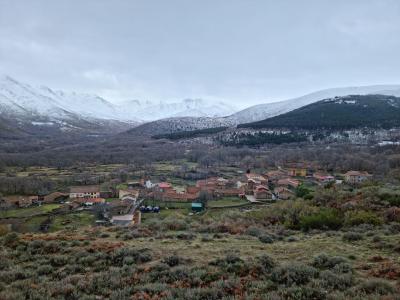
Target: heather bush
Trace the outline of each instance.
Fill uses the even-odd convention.
[[[52,273],[53,269],[54,268],[50,265],[42,265],[37,268],[37,274],[40,275],[47,275]]]
[[[257,227],[252,226],[248,228],[247,229],[245,233],[245,234],[256,237],[260,237],[261,236],[263,232],[261,231],[263,230]]]
[[[19,236],[14,232],[13,232],[6,234],[3,238],[3,243],[4,245],[9,247],[11,246],[15,246],[17,245],[19,241]]]
[[[391,294],[395,292],[395,288],[388,282],[384,280],[380,279],[370,279],[361,283],[356,289],[358,291],[364,293],[368,295],[372,294],[383,295]]]
[[[294,286],[287,287],[283,287],[278,289],[276,298],[270,298],[271,300],[286,299],[306,300],[313,299],[325,299],[326,297],[326,291],[321,289],[307,286],[298,286],[294,285]]]
[[[359,210],[355,211],[350,211],[345,214],[345,225],[350,226],[354,226],[362,224],[381,225],[383,222],[382,218],[377,215],[373,212],[369,211],[362,211]]]
[[[300,229],[307,231],[311,229],[332,230],[336,230],[341,227],[343,223],[342,219],[335,210],[331,209],[323,209],[317,213],[309,215],[302,216],[300,219]]]
[[[182,263],[183,259],[176,255],[171,255],[173,256],[169,256],[163,259],[163,262],[170,266],[171,267],[177,266],[178,264]]]
[[[266,234],[259,236],[259,240],[263,243],[273,243],[274,241],[273,237],[267,234]]]
[[[224,271],[228,273],[241,274],[248,272],[248,267],[246,263],[238,256],[234,254],[228,254],[225,258],[216,260],[211,262],[210,265],[213,265],[221,267]]]
[[[342,235],[344,236],[342,237],[344,241],[350,241],[348,242],[354,241],[358,241],[363,239],[363,235],[359,233],[353,232],[348,232]]]
[[[310,280],[318,275],[318,271],[314,268],[306,265],[294,263],[292,264],[286,264],[282,266],[277,267],[273,269],[271,279],[275,282],[289,286],[295,284],[299,285],[300,284],[307,284]]]
[[[266,274],[271,272],[273,268],[277,265],[276,263],[270,256],[266,255],[262,255],[262,256],[256,258],[257,260],[257,265],[259,269],[260,272]]]
[[[328,256],[327,254],[323,253],[315,257],[314,257],[312,265],[317,268],[322,269],[331,269],[340,264],[347,263],[347,259],[344,258],[339,256]]]
[[[352,273],[340,274],[338,274],[328,270],[322,271],[319,277],[322,282],[322,285],[327,288],[333,289],[344,290],[352,286],[353,282],[353,277]]]

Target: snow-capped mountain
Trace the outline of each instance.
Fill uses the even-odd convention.
[[[186,99],[182,101],[170,103],[164,102],[157,103],[149,101],[132,100],[123,102],[119,104],[114,104],[103,98],[96,95],[90,94],[54,90],[45,86],[36,87],[28,84],[22,83],[8,76],[4,76],[0,78],[0,113],[12,115],[26,116],[27,115],[37,115],[44,117],[59,119],[80,117],[89,118],[121,121],[126,122],[135,122],[152,121],[165,118],[178,117],[220,117],[230,115],[236,111],[234,107],[222,102],[214,102],[209,100],[197,99]]]
[[[229,115],[237,111],[234,107],[223,102],[214,102],[209,100],[199,99],[185,99],[179,102],[168,103],[162,102],[156,103],[149,101],[143,102],[136,100],[126,102],[119,105],[119,109],[125,118],[129,119],[137,117],[144,121],[152,121],[166,118],[177,117],[221,117]]]
[[[278,102],[256,105],[238,112],[226,118],[228,120],[233,123],[237,124],[254,122],[262,120],[283,114],[304,106],[327,98],[331,98],[336,96],[357,95],[377,94],[393,96],[400,96],[400,85],[375,85],[373,86],[350,87],[340,88],[335,88],[318,91],[301,97]]]
[[[0,103],[1,113],[6,113],[10,115],[25,116],[27,115],[45,117],[52,119],[84,117],[99,119],[112,119],[116,120],[117,111],[113,104],[95,95],[73,93],[68,93],[61,91],[56,91],[44,86],[39,87],[35,87],[27,84],[21,83],[11,77],[5,76],[0,79]]]

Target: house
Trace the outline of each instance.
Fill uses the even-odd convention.
[[[114,216],[111,218],[111,222],[113,225],[126,226],[132,224],[133,222],[134,215],[132,214],[126,214],[124,215],[118,215]]]
[[[295,189],[300,185],[300,181],[297,180],[292,178],[284,178],[286,179],[282,179],[278,180],[277,185],[277,186],[282,187],[284,187],[290,189]]]
[[[202,190],[199,187],[195,186],[187,186],[186,188],[186,192],[190,194],[197,194]]]
[[[286,173],[290,176],[295,177],[308,177],[312,176],[313,172],[312,168],[309,164],[302,162],[298,163],[291,163],[287,164],[287,168],[288,172]]]
[[[165,192],[168,191],[173,190],[172,185],[169,183],[165,182],[161,182],[156,185],[157,190],[161,192]]]
[[[252,173],[247,173],[245,176],[247,180],[247,183],[245,187],[245,194],[250,195],[254,194],[254,190],[255,190],[257,186],[267,186],[268,184],[268,180],[263,176],[258,174]]]
[[[324,184],[332,182],[336,181],[335,180],[335,178],[333,176],[325,174],[317,173],[316,172],[313,176],[318,182]]]
[[[252,180],[252,181],[262,185],[267,185],[268,183],[268,179],[263,176],[259,174],[253,173],[246,173],[246,177],[247,181]]]
[[[104,198],[75,198],[75,202],[80,204],[83,205],[90,206],[104,203],[106,202]]]
[[[285,187],[281,186],[282,187],[276,187],[274,190],[274,192],[277,198],[280,199],[285,200],[289,199],[294,196],[294,192],[291,190]]]
[[[144,186],[144,182],[140,181],[131,181],[127,183],[128,189],[134,189],[143,188]]]
[[[74,186],[70,188],[70,193],[69,197],[72,199],[79,198],[100,198],[100,186],[96,185],[92,185],[94,186]]]
[[[214,191],[214,195],[217,197],[236,197],[243,193],[245,189],[241,188],[219,188]]]
[[[124,200],[131,200],[135,201],[137,200],[139,196],[139,191],[137,190],[130,189],[126,190],[119,190],[119,199]]]
[[[150,189],[151,189],[156,185],[154,184],[150,181],[150,180],[146,180],[145,184],[145,188]]]
[[[287,173],[282,170],[272,170],[274,171],[270,171],[266,173],[265,172],[265,176],[268,180],[270,182],[274,184],[277,184],[278,180],[283,179],[287,177]]]
[[[346,183],[353,184],[351,185],[359,184],[370,179],[373,176],[367,172],[353,171],[349,171],[344,175]]]
[[[272,199],[272,194],[269,189],[265,186],[261,185],[259,185],[255,187],[253,192],[254,198],[258,200],[263,199]]]
[[[65,193],[58,192],[54,192],[45,196],[38,200],[42,203],[52,203],[62,201],[68,198],[69,194]]]
[[[17,207],[22,208],[31,206],[33,203],[37,203],[38,201],[38,196],[15,195],[14,195],[12,196],[4,196],[3,199],[3,205],[1,206]]]

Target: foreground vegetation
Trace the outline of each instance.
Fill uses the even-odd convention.
[[[316,199],[308,201],[299,199],[251,209],[232,208],[225,210],[211,210],[202,215],[188,216],[186,209],[170,209],[164,214],[147,214],[139,227],[74,227],[47,234],[27,234],[3,233],[1,244],[0,299],[235,299],[395,299],[399,293],[400,275],[400,223],[391,221],[379,212],[367,212],[358,209],[351,213],[325,208],[318,208]]]

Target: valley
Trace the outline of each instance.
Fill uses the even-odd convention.
[[[50,105],[35,109],[31,86],[23,86],[25,94],[15,98],[30,112],[2,107],[0,129],[0,254],[0,299],[318,299],[396,299],[400,285],[400,153],[400,99],[395,96],[397,86],[385,91],[381,86],[364,89],[358,94],[342,94],[349,90],[329,90],[305,96],[301,102],[292,101],[266,105],[250,118],[214,107],[222,113],[217,115],[204,101],[183,100],[185,104],[172,104],[159,115],[153,103],[143,108],[155,117],[147,120],[144,111],[131,111],[143,119],[125,118],[130,112],[124,108],[124,116],[105,100],[95,97],[87,102],[103,112],[73,109],[74,103],[88,98],[75,93],[69,106],[53,107],[54,102],[62,103],[66,94],[41,89],[39,99]],[[209,114],[194,112],[202,106]],[[128,101],[138,109],[140,102]],[[380,89],[382,94],[367,93]],[[248,115],[250,108],[242,113]]]

